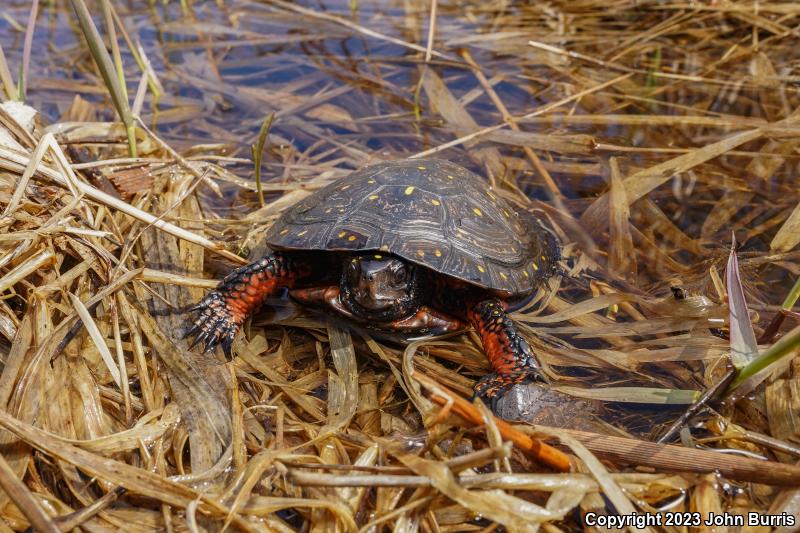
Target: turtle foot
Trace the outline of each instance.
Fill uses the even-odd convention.
[[[284,287],[290,288],[299,275],[305,274],[309,268],[303,264],[298,265],[280,252],[264,257],[255,262],[232,271],[222,281],[216,289],[207,294],[203,300],[190,310],[199,311],[199,315],[185,337],[194,337],[192,346],[202,342],[207,352],[219,344],[229,357],[234,338],[247,316],[257,310],[265,299],[273,296]]]
[[[199,316],[184,337],[193,337],[190,349],[200,343],[204,343],[204,351],[209,351],[220,343],[226,356],[231,356],[231,349],[235,336],[244,320],[244,316],[239,313],[224,294],[215,290],[210,293],[198,304],[190,310],[200,312]]]
[[[473,399],[478,398],[490,404],[492,411],[496,411],[497,401],[510,391],[512,387],[518,384],[524,384],[534,382],[549,383],[546,377],[539,368],[529,368],[506,373],[491,373],[486,375],[477,382],[474,388]]]

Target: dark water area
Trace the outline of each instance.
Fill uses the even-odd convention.
[[[418,51],[274,5],[238,1],[189,3],[131,2],[118,4],[118,12],[133,41],[140,43],[165,89],[157,105],[149,98],[141,114],[164,138],[180,147],[211,143],[225,145],[229,154],[249,157],[249,149],[265,116],[272,111],[278,115],[272,130],[275,145],[306,155],[336,162],[338,144],[354,143],[385,159],[406,156],[440,145],[451,132],[432,111],[428,95],[418,89],[421,65]],[[524,44],[553,30],[542,26],[542,13],[523,4],[509,4],[500,15],[492,8],[439,2],[433,51],[448,49],[430,63],[479,126],[501,123],[497,108],[458,54],[467,50],[511,115],[520,116],[565,97],[574,78],[595,77],[604,69],[592,65],[568,66],[557,56],[541,57],[541,52]],[[90,101],[105,104],[101,119],[114,118],[107,96],[95,87],[99,77],[91,66],[70,10],[58,1],[41,7],[34,34],[27,100],[41,110],[48,122],[58,121],[77,94]],[[568,104],[569,116],[597,113],[653,114],[679,116],[698,105],[708,117],[720,114],[768,119],[777,111],[758,103],[770,88],[713,90],[714,80],[698,82],[681,91],[669,92],[670,79],[645,79],[639,101],[613,107],[587,97]],[[521,126],[523,130],[547,135],[561,133],[588,135],[598,144],[615,146],[602,155],[622,154],[631,165],[642,167],[659,158],[659,153],[635,150],[654,146],[652,141],[665,134],[672,137],[663,148],[703,145],[703,134],[689,128],[653,128],[616,124],[561,123],[557,115],[546,122]],[[424,46],[427,38],[429,10],[422,2],[361,2],[331,1],[294,3],[301,8],[334,16],[385,36]],[[550,171],[565,197],[578,200],[573,209],[580,212],[582,199],[605,186],[604,172],[598,166],[604,157],[555,156]],[[24,31],[30,3],[9,1],[0,20],[0,40],[10,65],[20,66]],[[679,60],[702,81],[701,52],[656,46],[642,57],[636,57],[629,67],[646,72]],[[564,42],[574,39],[598,52],[615,45],[608,35],[580,36],[581,28],[564,27]],[[529,197],[546,198],[529,170],[509,168],[508,172]],[[122,46],[129,95],[135,94],[140,72],[127,46]],[[461,145],[439,154],[481,171]],[[676,209],[676,221],[685,228],[702,222]],[[783,165],[786,177],[797,172],[797,159]],[[734,180],[740,169],[736,160],[724,165]],[[519,149],[505,145],[498,149],[512,157],[520,157]],[[772,100],[793,98],[775,86]],[[578,171],[560,172],[559,166],[572,165]],[[732,67],[744,71],[750,67],[743,62]],[[765,194],[779,194],[779,187],[770,187]]]
[[[401,157],[436,146],[442,130],[439,119],[424,111],[417,121],[414,106],[424,102],[426,94],[416,96],[420,65],[419,52],[381,39],[356,34],[339,25],[289,12],[276,16],[267,4],[236,1],[192,3],[185,11],[178,2],[163,3],[130,2],[117,8],[133,41],[140,43],[166,91],[156,106],[149,98],[141,115],[167,140],[185,148],[198,143],[223,143],[232,154],[247,155],[264,117],[271,111],[278,115],[272,130],[277,139],[290,140],[293,151],[318,153],[331,148],[329,138],[362,144],[383,157]],[[37,20],[26,100],[41,110],[47,122],[57,122],[77,95],[104,105],[103,120],[114,117],[107,95],[93,87],[99,80],[87,57],[71,11],[58,2],[54,7],[41,7]],[[423,4],[391,2],[360,2],[354,15],[346,1],[295,3],[321,13],[334,15],[390,37],[414,43],[426,41],[428,11]],[[529,80],[548,77],[547,69],[493,52],[490,47],[465,45],[476,62],[484,67],[495,91],[513,115],[548,104],[554,97],[536,93]],[[433,59],[437,71],[458,98],[468,100],[470,113],[479,124],[496,124],[498,112],[487,95],[478,94],[480,83],[449,57]],[[442,4],[437,17],[436,39],[439,43],[493,32],[490,14],[477,12],[467,19],[459,5]],[[9,2],[0,21],[0,42],[12,66],[20,65],[29,2]],[[598,135],[632,144],[635,134],[615,125],[599,129],[586,125],[573,127],[571,132]],[[122,45],[123,60],[130,73],[127,79],[129,95],[135,94],[140,72],[128,48]],[[475,167],[457,148],[440,154]],[[315,101],[324,102],[318,112],[304,113],[296,109]],[[530,128],[541,133],[563,130],[558,125]],[[531,195],[536,195],[535,187],[523,184]],[[577,194],[567,186],[566,194]]]

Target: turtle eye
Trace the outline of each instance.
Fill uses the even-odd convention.
[[[404,265],[402,265],[393,272],[392,277],[392,281],[395,285],[399,285],[404,283],[408,280],[409,272],[408,268]]]

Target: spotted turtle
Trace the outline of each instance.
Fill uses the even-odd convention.
[[[477,395],[494,400],[516,383],[545,379],[535,356],[507,314],[507,309],[531,295],[535,289],[556,272],[561,249],[554,235],[531,213],[516,210],[493,192],[483,179],[459,165],[437,158],[385,162],[364,168],[317,191],[286,210],[265,236],[272,253],[249,265],[234,270],[194,308],[200,313],[189,333],[209,349],[220,343],[228,355],[235,335],[246,318],[266,299],[286,289],[295,302],[327,311],[369,328],[410,336],[437,335],[473,327],[479,333],[493,372],[480,380],[474,389]]]

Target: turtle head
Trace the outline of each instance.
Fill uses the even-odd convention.
[[[364,254],[349,258],[344,265],[340,286],[344,302],[353,313],[366,320],[392,320],[408,316],[420,306],[421,295],[418,270],[415,266],[395,257],[378,254]]]

